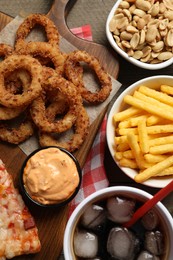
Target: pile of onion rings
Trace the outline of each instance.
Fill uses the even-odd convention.
[[[59,32],[54,24],[46,15],[36,14],[30,14],[22,23],[16,31],[16,36],[15,43],[13,47],[6,44],[0,44],[0,55],[1,59],[0,64],[0,140],[14,144],[19,144],[33,135],[38,136],[40,146],[60,146],[72,152],[78,149],[84,141],[89,131],[90,123],[89,117],[85,107],[85,103],[91,105],[103,102],[108,98],[112,89],[111,78],[101,66],[99,61],[93,56],[84,51],[74,51],[70,53],[61,53],[59,44],[60,38]],[[94,93],[88,90],[84,83],[83,76],[84,72],[83,63],[93,70],[100,83],[100,89]],[[47,38],[45,41],[27,41],[27,38],[30,33],[37,25],[42,26]]]

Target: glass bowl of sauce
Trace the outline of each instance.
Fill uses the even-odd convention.
[[[79,163],[75,157],[69,152],[61,147],[56,147],[52,146],[35,150],[25,160],[21,170],[20,179],[20,184],[22,191],[26,196],[30,200],[35,204],[39,206],[46,207],[58,207],[63,206],[67,204],[75,197],[78,192],[80,188],[82,173]]]

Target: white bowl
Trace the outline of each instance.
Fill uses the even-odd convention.
[[[145,63],[133,58],[134,57],[129,57],[127,53],[125,52],[117,45],[115,40],[112,34],[109,29],[109,24],[111,20],[114,15],[115,12],[119,5],[122,0],[117,0],[115,4],[111,10],[108,16],[106,23],[106,32],[107,38],[110,44],[115,50],[119,54],[128,61],[133,64],[141,68],[147,69],[150,70],[156,70],[164,68],[172,64],[173,62],[173,58],[170,59],[166,61],[162,62],[158,64],[153,64]]]
[[[65,231],[63,245],[65,260],[75,260],[77,259],[74,254],[73,245],[73,238],[75,229],[81,216],[88,206],[97,201],[105,199],[111,196],[118,195],[128,197],[144,202],[149,199],[153,196],[142,190],[136,188],[123,186],[117,186],[115,187],[111,187],[102,189],[92,194],[82,201],[76,208],[70,217],[67,224]],[[164,260],[171,260],[173,255],[173,246],[172,248],[173,240],[173,224],[172,217],[169,212],[164,205],[160,202],[155,205],[155,209],[163,224],[166,237],[167,252],[165,257]]]
[[[130,86],[124,91],[123,91],[120,95],[116,100],[113,105],[108,116],[106,134],[107,141],[108,147],[113,159],[124,173],[131,178],[134,179],[134,177],[137,173],[137,171],[136,170],[125,167],[120,167],[114,157],[115,151],[114,147],[115,127],[113,123],[113,115],[121,110],[124,103],[123,102],[124,96],[128,94],[133,94],[133,93],[140,85],[144,85],[148,87],[155,88],[159,87],[162,84],[173,86],[173,77],[171,76],[161,75],[159,76],[154,76],[146,78],[143,79],[138,81]],[[172,176],[170,177],[168,176],[164,178],[153,178],[146,181],[142,183],[142,184],[153,187],[160,188],[164,187],[165,186],[171,181],[172,181]]]

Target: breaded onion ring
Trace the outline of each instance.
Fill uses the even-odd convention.
[[[1,58],[5,58],[13,53],[14,50],[13,50],[12,46],[8,45],[9,44],[0,43],[0,56]]]
[[[85,51],[75,51],[71,53],[70,53],[67,58],[65,62],[65,74],[69,80],[71,80],[76,87],[77,87],[80,92],[83,99],[88,102],[92,103],[96,103],[105,101],[109,95],[112,89],[112,85],[110,76],[106,73],[106,71],[102,68],[100,63],[96,57],[92,56]],[[76,77],[76,73],[72,73],[75,66],[78,62],[85,62],[90,68],[94,70],[101,84],[101,89],[97,92],[93,93],[85,88],[84,83],[81,76]]]
[[[64,70],[64,64],[66,57],[66,55],[62,54],[56,47],[52,46],[49,44],[41,42],[30,42],[25,49],[18,52],[20,54],[28,54],[35,58],[37,58],[40,62],[40,56],[42,61],[42,59],[46,60],[45,59],[51,63],[51,66],[53,63],[53,66],[56,72],[62,75],[62,74]]]
[[[30,84],[31,80],[29,75],[26,71],[22,70],[16,70],[11,74],[10,74],[8,78],[6,80],[6,84],[5,84],[8,91],[9,91],[12,93],[19,93],[23,88],[27,89]],[[14,108],[10,108],[0,105],[0,120],[8,120],[12,119],[16,117],[23,112],[26,108],[26,106],[21,106]]]
[[[0,140],[5,141],[12,144],[18,144],[24,141],[29,138],[29,137],[33,135],[34,131],[33,123],[28,119],[27,120],[23,122],[16,128],[9,127],[6,125],[1,124],[0,127]]]
[[[46,15],[40,14],[31,14],[24,20],[17,30],[16,34],[15,49],[17,51],[19,51],[27,46],[26,38],[32,29],[37,25],[41,25],[45,30],[48,42],[53,46],[54,46],[58,47],[59,43],[59,34],[57,29],[55,25]]]
[[[66,149],[70,152],[73,152],[80,147],[87,135],[89,130],[89,118],[87,113],[84,107],[82,105],[77,118],[77,119],[74,125],[74,133],[70,138],[69,140],[63,142],[58,140],[58,135],[55,135],[51,133],[47,133],[41,132],[39,134],[39,142],[41,146],[51,146],[49,145],[55,146],[59,146]],[[57,113],[62,113],[62,107],[58,105],[60,104],[57,102],[53,102],[51,107],[48,107],[47,111],[47,115],[49,118],[49,120],[51,120],[55,117]]]
[[[14,107],[25,106],[29,104],[32,100],[38,97],[41,92],[42,89],[41,84],[41,77],[42,67],[39,62],[35,59],[29,56],[21,55],[12,55],[3,60],[0,64],[0,103],[5,106],[8,107]],[[30,73],[31,77],[31,83],[29,87],[25,89],[24,89],[23,93],[19,94],[14,94],[7,90],[4,83],[7,76],[15,70],[20,68],[24,69]]]
[[[46,89],[50,91],[51,89],[54,90],[60,91],[65,97],[67,102],[68,102],[69,109],[67,113],[65,114],[63,118],[54,122],[50,122],[46,115],[45,99],[42,94],[42,96],[40,96],[32,102],[31,107],[30,113],[33,120],[36,125],[41,131],[49,132],[63,132],[71,128],[75,121],[81,105],[82,103],[80,94],[79,96],[75,87],[72,83],[68,81],[63,78],[57,77],[52,77],[48,79],[48,84],[44,86],[46,92]]]

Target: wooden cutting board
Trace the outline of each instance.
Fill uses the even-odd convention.
[[[52,260],[57,259],[60,254],[62,250],[64,230],[66,225],[68,212],[68,208],[67,206],[60,209],[52,209],[46,210],[35,207],[27,202],[27,204],[36,221],[39,230],[39,234],[41,241],[42,247],[41,252],[35,255],[25,256],[14,258],[17,259],[46,259]],[[83,40],[78,38],[71,33],[68,28],[65,20],[70,8],[75,2],[75,0],[55,0],[51,9],[48,14],[49,18],[53,20],[59,31],[60,35],[70,42],[72,44],[79,49],[84,50],[97,57],[108,72],[112,76],[116,79],[119,71],[119,64],[116,57],[115,53],[107,48],[96,43]],[[19,147],[0,142],[0,157],[4,162],[9,173],[11,173],[14,177],[15,186],[18,187],[18,178],[21,167],[26,155],[21,151]],[[106,109],[105,108],[97,119],[91,126],[89,135],[85,142],[78,152],[75,153],[75,155],[79,161],[80,165],[83,166],[96,134],[105,113]],[[13,18],[1,13],[0,14],[0,30],[13,19]]]

